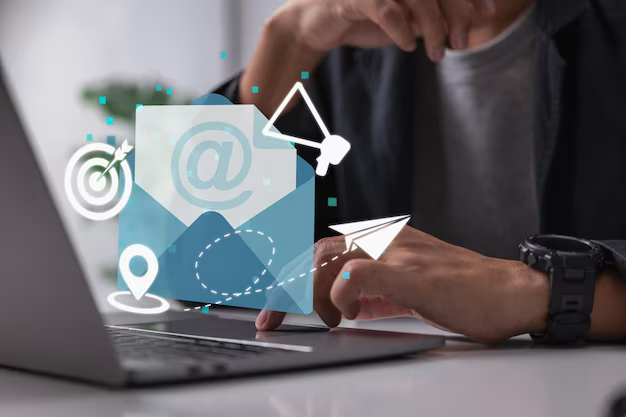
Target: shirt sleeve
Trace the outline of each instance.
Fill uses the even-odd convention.
[[[618,273],[626,280],[626,240],[608,240],[604,241],[594,241],[598,244],[604,248],[607,255],[607,261],[613,266],[614,266]]]

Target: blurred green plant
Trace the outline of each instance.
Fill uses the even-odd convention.
[[[155,83],[148,87],[142,86],[137,83],[120,81],[110,81],[96,85],[84,86],[82,93],[82,100],[89,105],[95,107],[107,117],[114,117],[116,121],[134,125],[137,105],[158,105],[191,104],[194,99],[188,99],[178,100],[174,98],[179,96],[172,94],[167,94],[168,90],[163,83]],[[102,268],[102,275],[108,280],[115,282],[118,274],[117,265],[113,265]],[[100,97],[106,97],[105,103],[100,103]],[[156,88],[157,85],[161,86],[160,91]],[[119,167],[114,168],[119,170]]]
[[[137,105],[158,105],[191,104],[193,99],[185,99],[182,101],[174,101],[174,94],[167,94],[167,90],[162,83],[156,83],[149,87],[143,87],[136,83],[119,81],[111,81],[99,86],[86,86],[82,92],[82,98],[84,102],[90,105],[98,107],[98,109],[104,112],[106,116],[113,117],[117,120],[131,124],[134,123]],[[106,103],[100,104],[99,98],[103,96],[106,97]],[[156,88],[156,85],[163,86],[158,92]]]

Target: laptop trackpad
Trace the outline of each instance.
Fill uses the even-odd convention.
[[[197,317],[188,319],[165,322],[131,325],[125,326],[135,328],[180,334],[201,336],[208,337],[218,337],[231,339],[258,340],[259,331],[255,327],[254,321],[221,318],[217,316],[207,316]],[[319,326],[309,326],[281,325],[277,330],[270,332],[261,332],[266,335],[269,333],[276,336],[290,336],[300,335],[317,332],[327,332],[328,328]]]

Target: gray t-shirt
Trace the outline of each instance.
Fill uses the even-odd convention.
[[[464,51],[447,51],[446,56],[437,66],[440,98],[440,137],[441,177],[436,180],[443,189],[436,210],[429,206],[429,195],[419,191],[426,188],[424,182],[434,178],[417,177],[417,189],[414,213],[428,232],[445,241],[494,257],[513,258],[517,257],[517,245],[527,236],[538,231],[538,202],[533,155],[534,55],[535,50],[534,33],[534,8],[529,10],[497,38],[475,49]],[[422,159],[432,157],[428,152],[422,153],[418,151],[416,163],[427,162]],[[421,123],[433,123],[423,119]]]

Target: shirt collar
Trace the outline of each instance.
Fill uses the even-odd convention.
[[[589,8],[589,0],[537,0],[537,6],[538,23],[541,28],[550,35],[553,35],[568,24],[578,17]]]

